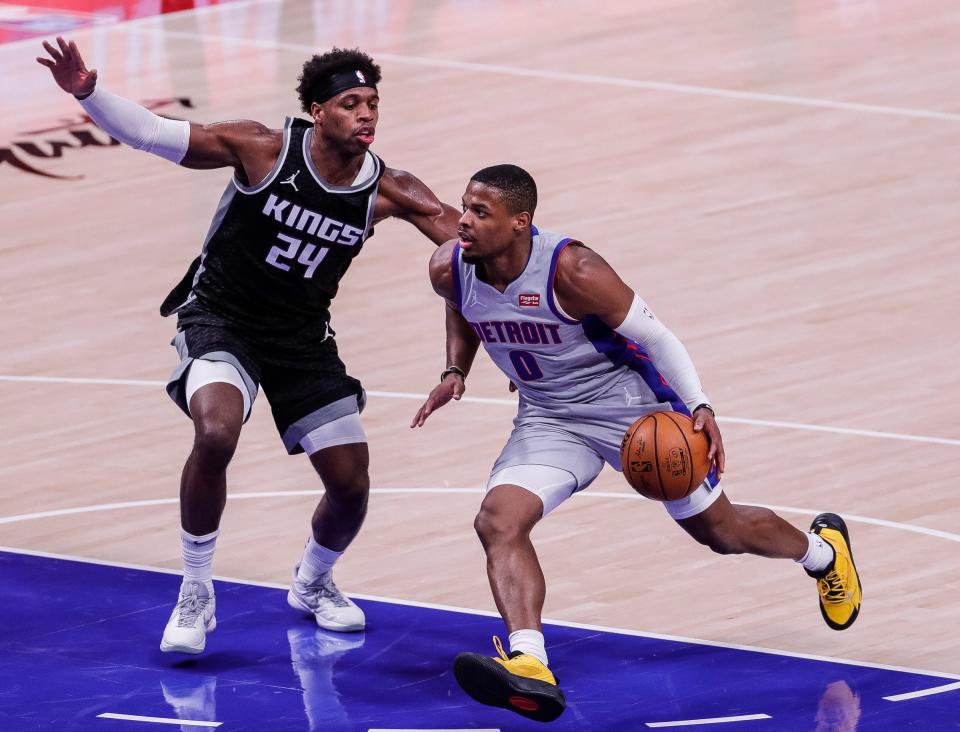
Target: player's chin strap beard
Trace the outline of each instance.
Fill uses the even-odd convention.
[[[368,80],[365,75],[359,70],[335,72],[319,81],[313,86],[312,95],[316,103],[322,104],[337,95],[351,88],[364,87],[376,90],[376,84]]]

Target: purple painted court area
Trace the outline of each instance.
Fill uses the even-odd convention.
[[[546,629],[552,663],[566,693],[569,706],[561,718],[549,726],[527,721],[513,714],[476,705],[456,686],[451,670],[453,658],[461,650],[492,651],[490,636],[504,631],[496,618],[382,602],[361,602],[369,620],[366,634],[327,634],[287,607],[283,590],[226,582],[217,583],[218,625],[201,657],[161,655],[157,646],[180,580],[168,574],[0,551],[2,602],[0,621],[0,730],[87,730],[109,732],[218,729],[222,732],[300,730],[365,732],[372,729],[472,729],[630,732],[651,729],[646,723],[750,715],[770,715],[766,718],[666,729],[763,732],[857,732],[960,729],[960,690],[899,702],[884,701],[883,697],[941,686],[954,679],[560,626]],[[186,720],[175,724],[98,717],[103,713]],[[190,724],[188,720],[222,723],[217,727]]]

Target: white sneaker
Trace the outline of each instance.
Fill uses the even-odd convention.
[[[162,652],[177,652],[193,654],[200,654],[205,648],[206,634],[216,628],[215,607],[215,596],[201,581],[185,580],[181,586],[179,598],[164,631],[160,647]]]
[[[317,625],[324,629],[341,632],[361,631],[365,626],[365,616],[362,610],[336,587],[329,572],[308,583],[298,580],[299,563],[294,569],[293,583],[287,597],[288,604],[295,609],[305,611],[314,615]]]

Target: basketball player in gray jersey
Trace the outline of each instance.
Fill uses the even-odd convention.
[[[820,514],[806,534],[767,509],[731,504],[718,483],[724,468],[723,445],[713,411],[685,347],[596,252],[569,238],[539,230],[532,223],[537,198],[535,182],[527,172],[510,164],[480,170],[466,187],[457,240],[444,243],[430,260],[430,275],[435,291],[446,300],[447,367],[410,426],[422,426],[433,411],[463,395],[467,376],[480,343],[520,392],[513,432],[493,468],[475,526],[487,557],[488,575],[495,601],[509,631],[509,652],[494,638],[498,658],[462,652],[453,665],[457,681],[474,700],[545,722],[562,713],[566,702],[549,667],[541,623],[546,584],[529,534],[536,523],[574,493],[588,487],[606,463],[620,471],[619,449],[625,431],[636,419],[651,412],[670,410],[692,415],[696,429],[709,436],[712,470],[702,485],[685,499],[664,503],[668,512],[694,539],[721,554],[745,553],[796,560],[818,583],[821,612],[831,629],[848,628],[858,616],[861,592],[844,521],[834,514]]]
[[[345,372],[329,324],[329,305],[345,272],[378,221],[391,216],[408,220],[437,245],[455,236],[458,214],[411,174],[389,168],[370,150],[378,120],[380,68],[363,52],[337,49],[306,61],[298,90],[302,107],[312,120],[288,119],[281,131],[249,120],[206,125],[162,118],[98,85],[96,71],[87,69],[75,44],[57,38],[57,47],[44,42],[49,58],[38,58],[62,89],[76,97],[92,120],[115,139],[192,169],[232,168],[234,172],[219,205],[200,255],[161,307],[161,314],[178,313],[177,348],[182,360],[167,385],[171,397],[194,422],[196,438],[181,479],[181,541],[184,572],[179,598],[163,634],[161,650],[196,654],[204,651],[207,633],[216,627],[211,565],[226,497],[226,470],[260,385],[268,396],[278,430],[289,453],[306,452],[326,489],[312,519],[312,530],[288,594],[288,603],[330,631],[357,631],[365,628],[364,612],[336,588],[331,573],[335,562],[356,535],[365,516],[369,491],[367,443],[359,415],[366,397],[360,383]]]

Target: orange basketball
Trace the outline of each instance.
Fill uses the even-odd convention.
[[[676,412],[656,412],[638,419],[625,433],[621,447],[621,464],[628,483],[640,494],[657,501],[670,501],[684,498],[694,491],[705,479],[711,467],[707,457],[709,450],[709,440],[703,432],[694,432],[692,418]]]

